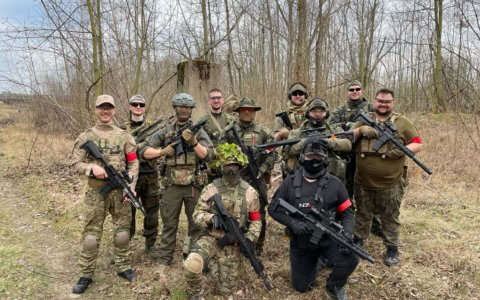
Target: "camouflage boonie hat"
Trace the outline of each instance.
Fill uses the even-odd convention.
[[[360,88],[364,88],[363,87],[360,81],[356,80],[352,80],[354,81],[350,81],[347,86],[347,90],[348,89],[352,86],[360,86]]]
[[[196,103],[192,96],[186,93],[180,93],[176,95],[175,95],[172,100],[172,106],[174,107],[178,106],[195,107],[196,105]]]
[[[252,108],[256,111],[260,111],[261,109],[261,107],[257,106],[254,100],[250,98],[246,97],[244,98],[242,98],[238,104],[238,105],[234,110],[235,112],[239,112],[240,108]]]

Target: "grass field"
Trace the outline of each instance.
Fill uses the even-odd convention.
[[[418,127],[426,147],[418,157],[435,172],[429,177],[419,168],[410,163],[409,187],[402,204],[401,219],[401,265],[389,268],[382,264],[383,245],[379,238],[370,236],[365,248],[378,260],[374,266],[362,261],[350,279],[348,292],[352,299],[480,299],[480,199],[479,153],[480,139],[479,120],[476,116],[447,114],[409,115]],[[0,213],[0,298],[69,298],[71,286],[79,278],[75,268],[75,258],[80,248],[79,242],[81,230],[78,220],[80,204],[82,200],[83,184],[79,176],[70,173],[69,162],[73,141],[65,136],[57,134],[48,127],[32,128],[25,120],[25,108],[17,109],[0,104],[0,157],[3,162],[0,167],[1,206]],[[146,257],[143,251],[143,238],[139,231],[133,240],[133,265],[139,279],[130,285],[117,277],[115,267],[110,265],[112,229],[109,217],[106,224],[94,283],[82,297],[87,299],[110,298],[165,298],[182,299],[186,298],[181,266],[180,242],[177,242],[177,255],[165,278],[156,272],[156,263]],[[318,287],[303,295],[293,291],[289,281],[288,242],[283,236],[283,228],[269,218],[266,247],[262,259],[274,290],[268,294],[253,272],[244,274],[238,287],[246,287],[236,298],[247,299],[323,299],[324,281],[329,271],[323,271],[318,278]],[[178,240],[181,241],[186,232],[185,220],[183,219]],[[137,223],[143,222],[138,213]]]

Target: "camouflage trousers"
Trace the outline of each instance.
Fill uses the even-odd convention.
[[[159,201],[161,197],[159,181],[157,172],[152,173],[141,174],[138,179],[135,191],[140,199],[145,209],[146,213],[143,224],[143,235],[146,239],[146,243],[153,246],[158,236],[159,214]],[[135,217],[136,213],[136,209],[132,206],[132,218],[130,228],[130,238],[134,237],[136,230],[136,221]]]
[[[160,243],[158,247],[159,249],[159,262],[166,265],[172,262],[176,244],[176,238],[179,222],[180,213],[183,203],[185,206],[185,213],[187,217],[188,225],[188,236],[192,236],[199,233],[199,227],[194,222],[192,216],[200,194],[200,190],[192,185],[183,186],[177,185],[173,185],[168,187],[167,187],[160,202],[160,213],[163,225]]]
[[[212,281],[216,283],[217,293],[223,295],[229,295],[242,288],[244,283],[238,280],[239,274],[245,273],[246,261],[238,246],[226,246],[222,249],[217,246],[217,239],[209,235],[204,235],[198,239],[192,247],[192,251],[201,255],[206,266],[209,271]],[[202,274],[195,274],[186,270],[184,274],[187,285],[187,291],[189,295],[200,295],[205,294],[205,288]]]
[[[401,202],[404,192],[405,184],[402,177],[398,182],[391,187],[383,190],[370,190],[355,183],[355,196],[356,204],[355,227],[354,234],[360,239],[364,240],[368,238],[371,228],[374,214],[378,214],[381,220],[383,235],[383,241],[385,246],[399,246],[399,235],[400,223],[399,219]]]
[[[121,203],[123,195],[122,191],[118,189],[112,190],[104,197],[99,192],[100,188],[89,186],[88,184],[82,209],[82,219],[84,222],[84,229],[82,235],[82,249],[80,253],[78,264],[83,277],[92,278],[96,266],[96,262],[98,255],[100,242],[102,237],[103,225],[108,213],[112,214],[112,219],[114,227],[114,256],[115,264],[119,272],[124,271],[131,268],[131,252],[129,246],[129,229],[131,218],[131,203]]]

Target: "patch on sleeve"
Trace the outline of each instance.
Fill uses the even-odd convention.
[[[414,138],[409,142],[409,144],[413,143],[417,143],[421,144],[422,142],[421,138],[419,137],[421,136],[418,136]]]

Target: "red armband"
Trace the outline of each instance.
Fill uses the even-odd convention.
[[[349,208],[352,204],[349,198],[347,198],[342,204],[337,207],[337,211],[340,213],[344,212],[345,210]]]
[[[137,153],[135,152],[131,152],[126,154],[126,158],[127,162],[133,161],[137,159]]]
[[[421,136],[418,136],[414,138],[409,142],[409,144],[413,143],[417,143],[421,144],[422,142],[421,138],[419,137]]]
[[[254,212],[249,212],[249,220],[252,221],[256,221],[260,220],[260,212],[258,211],[252,211]]]

